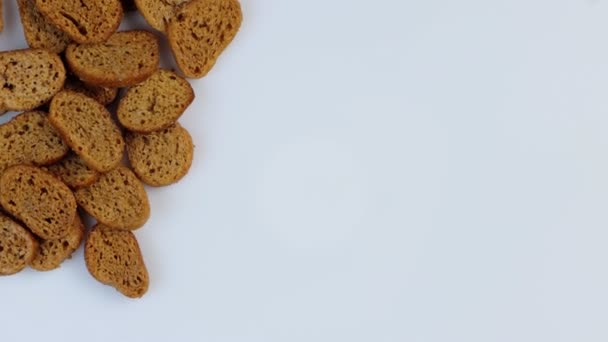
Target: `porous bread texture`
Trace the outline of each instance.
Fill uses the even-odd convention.
[[[114,229],[98,223],[91,231],[86,239],[85,248],[85,262],[90,274],[97,280],[102,283],[113,287],[125,296],[132,298],[138,298],[143,296],[147,291],[149,283],[149,277],[137,239],[132,232],[123,230]]]
[[[19,164],[44,165],[48,165],[54,163],[64,157],[68,153],[69,148],[63,141],[59,135],[49,122],[46,113],[39,111],[30,111],[18,115],[8,122],[0,126],[0,173],[8,167]]]
[[[31,48],[39,48],[48,50],[55,53],[59,53],[63,52],[71,40],[67,34],[54,25],[36,8],[35,4],[36,0],[17,0],[21,21],[26,41]]]
[[[217,59],[234,38],[240,27],[242,20],[241,6],[237,0],[194,0],[180,7],[167,25],[167,35],[169,43],[177,64],[186,77],[199,78],[205,76],[214,65]]]
[[[31,110],[40,106],[48,101],[63,87],[66,76],[66,71],[60,57],[56,54],[44,49],[26,49],[0,52],[0,109],[4,110],[21,111]]]
[[[158,31],[165,32],[167,23],[172,19],[177,9],[182,5],[188,2],[190,0],[135,0],[135,3],[138,9],[148,24]]]
[[[31,267],[39,271],[49,271],[58,268],[65,260],[69,258],[76,249],[80,246],[85,232],[83,223],[79,215],[77,214],[74,219],[69,232],[65,237],[59,239],[43,240],[40,244],[38,251],[33,259],[30,263]]]
[[[0,275],[9,275],[17,273],[26,267],[35,256],[38,248],[38,243],[35,237],[25,228],[4,214],[0,212]]]
[[[95,44],[82,45],[70,44],[66,50],[66,60],[71,70],[83,81],[89,84],[113,88],[131,86],[144,81],[158,69],[159,59],[159,45],[158,38],[152,33],[140,30],[116,32],[107,41]]]
[[[150,209],[147,194],[142,183],[130,169],[123,166],[119,166],[113,170],[100,176],[98,180],[90,186],[78,189],[74,193],[78,203],[87,213],[95,218],[99,222],[113,228],[128,230],[133,230],[142,227],[148,219],[150,214]]]
[[[194,98],[194,92],[188,81],[180,77],[172,71],[161,69],[155,73],[143,82],[128,89],[128,90],[119,103],[117,114],[118,119],[124,127],[132,131],[143,133],[148,133],[164,129],[174,124],[192,102]]]
[[[70,153],[69,155],[60,161],[48,167],[48,171],[63,181],[67,185],[72,188],[78,188],[88,186],[95,182],[100,175],[100,173],[88,167],[80,157],[74,153]]]
[[[118,28],[123,16],[122,3],[118,0],[36,0],[36,7],[48,20],[67,34],[71,39],[80,44],[91,43],[98,43],[107,40]]]
[[[103,105],[106,106],[110,104],[114,101],[118,94],[118,89],[92,85],[87,84],[77,79],[73,78],[68,78],[65,83],[64,90],[71,90],[82,94],[94,99]]]
[[[161,131],[148,134],[129,133],[126,138],[127,146],[127,154],[134,171],[141,180],[148,185],[157,186],[165,186],[176,182],[186,175],[192,163],[194,146],[190,135],[187,130],[177,123],[175,125]]]
[[[57,94],[53,99],[50,106],[49,121],[73,151],[81,157],[88,167],[100,172],[107,172],[115,168],[120,162],[123,157],[124,149],[124,140],[118,127],[105,107],[95,100],[77,92],[64,90]]]
[[[25,224],[33,233],[43,239],[55,239],[65,237],[69,232],[75,216],[77,208],[76,201],[72,192],[66,185],[51,174],[37,167],[24,165],[17,165],[6,169],[0,178],[0,203],[5,210]]]

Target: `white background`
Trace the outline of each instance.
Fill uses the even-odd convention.
[[[148,224],[137,233],[151,277],[150,290],[142,300],[130,300],[88,276],[80,250],[56,272],[40,273],[30,270],[0,280],[0,328],[2,341],[175,341],[314,342],[400,341],[441,342],[608,341],[608,0],[525,0],[327,1],[247,0],[242,2],[245,18],[240,33],[208,77],[192,82],[198,98],[180,120],[191,132],[197,146],[190,174],[176,186],[149,190],[153,214]],[[25,47],[13,0],[8,0],[5,32],[0,37],[1,49]]]

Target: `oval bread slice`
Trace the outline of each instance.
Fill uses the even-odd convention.
[[[48,171],[63,181],[67,185],[72,188],[78,188],[88,186],[95,182],[100,175],[98,172],[88,167],[78,155],[72,153],[59,162],[48,167]]]
[[[106,108],[98,102],[93,99],[79,93],[71,91],[62,91],[53,98],[50,106],[49,121],[75,153],[80,156],[87,166],[99,172],[106,172],[115,168],[120,162],[123,156],[124,148],[124,141],[119,128],[114,122]]]
[[[36,0],[36,7],[42,13],[55,25],[63,31],[73,40],[78,43],[95,43],[107,40],[118,28],[123,16],[121,0]]]
[[[158,69],[159,59],[159,45],[158,38],[152,33],[141,30],[114,33],[106,42],[94,44],[81,45],[71,44],[66,50],[66,59],[72,71],[83,81],[89,84],[114,88],[135,85],[145,80]]]
[[[8,122],[0,126],[0,173],[8,167],[19,164],[47,165],[56,162],[65,156],[68,152],[69,148],[63,141],[48,120],[46,113],[39,111],[30,111],[18,115]]]
[[[118,88],[111,88],[103,87],[99,86],[89,85],[77,79],[73,78],[68,78],[65,84],[64,89],[74,91],[82,94],[94,99],[103,105],[106,106],[110,104],[114,101],[117,96],[118,92]]]
[[[143,185],[131,170],[123,166],[120,166],[115,169],[102,175],[96,182],[89,186],[79,189],[75,192],[75,196],[79,205],[89,214],[103,224],[118,229],[133,230],[143,226],[148,219],[150,214],[150,210],[148,198]]]
[[[97,224],[91,231],[86,239],[85,248],[85,260],[88,271],[95,279],[102,283],[113,287],[125,296],[132,298],[142,297],[147,291],[149,283],[149,277],[137,239],[132,232],[110,228],[101,224]]]
[[[154,186],[165,186],[176,182],[186,175],[192,163],[194,146],[190,135],[187,130],[177,123],[176,125],[161,131],[149,134],[143,134],[131,133],[126,136],[127,146],[127,154],[134,171],[141,180],[145,183]]]
[[[135,4],[147,23],[155,29],[162,32],[166,32],[166,25],[172,18],[179,7],[190,0],[135,0]]]
[[[37,167],[20,165],[7,168],[0,178],[0,203],[6,211],[21,221],[35,234],[43,239],[55,239],[65,237],[69,232],[76,214],[76,202],[71,190],[62,182],[49,173]]]
[[[237,0],[193,0],[179,8],[167,26],[167,35],[169,43],[177,64],[186,77],[195,78],[200,78],[206,75],[213,66],[220,55],[233,39],[238,31],[242,21],[242,14],[240,5]]]
[[[36,239],[28,230],[5,215],[0,213],[0,275],[9,275],[17,273],[26,267],[36,255],[38,247],[38,243]]]
[[[162,69],[158,71],[145,81],[129,89],[120,101],[117,112],[117,116],[121,124],[129,130],[142,133],[146,133],[161,130],[174,124],[192,102],[194,98],[194,93],[192,88],[188,82],[171,71]]]
[[[68,35],[51,23],[43,14],[39,12],[35,6],[36,0],[17,0],[22,25],[26,41],[31,48],[40,48],[48,50],[55,53],[62,53],[71,41]]]
[[[62,262],[69,258],[72,254],[81,244],[84,234],[84,225],[79,215],[77,214],[74,219],[69,232],[65,237],[59,239],[45,240],[41,242],[38,251],[33,259],[30,263],[31,267],[39,271],[49,271],[58,268]]]
[[[4,52],[0,52],[0,64],[4,70],[0,75],[0,107],[4,110],[22,111],[34,109],[40,106],[48,101],[63,87],[66,76],[66,72],[63,63],[58,55],[43,49],[27,49]]]

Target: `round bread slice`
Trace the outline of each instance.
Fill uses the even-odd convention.
[[[195,78],[200,78],[206,75],[213,66],[220,55],[233,39],[238,31],[242,21],[242,14],[240,5],[237,0],[193,0],[179,8],[167,26],[167,35],[169,43],[177,64],[186,77]]]
[[[38,251],[29,265],[34,269],[40,271],[49,271],[58,268],[64,260],[68,259],[76,249],[80,246],[85,232],[83,223],[79,215],[77,214],[74,219],[69,232],[65,237],[59,239],[45,240],[41,242]]]
[[[123,16],[122,5],[120,0],[36,0],[36,8],[51,22],[67,34],[74,41],[81,44],[90,43],[98,43],[107,40],[118,28]]]
[[[164,129],[174,124],[192,102],[194,98],[194,93],[192,88],[188,82],[171,71],[162,69],[158,71],[145,81],[129,89],[120,101],[117,112],[117,116],[121,124],[126,128],[132,131],[143,133],[147,133]]]
[[[106,106],[110,104],[114,101],[117,96],[118,92],[118,88],[111,88],[89,85],[77,79],[73,78],[68,78],[65,84],[64,89],[74,91],[82,94],[94,99],[103,105]]]
[[[79,188],[88,186],[95,182],[99,178],[100,174],[96,171],[88,167],[78,155],[72,153],[59,162],[48,167],[48,171],[60,179],[67,185],[72,188]]]
[[[76,214],[77,205],[72,191],[62,182],[49,173],[37,167],[20,165],[7,168],[0,178],[0,203],[6,211],[21,221],[35,234],[43,239],[55,239],[65,237],[69,232]]]
[[[147,194],[142,183],[131,170],[124,166],[120,166],[115,169],[102,175],[96,182],[89,186],[76,190],[74,194],[79,205],[99,222],[110,227],[127,230],[133,230],[143,226],[148,219],[150,214],[150,209]]]
[[[174,15],[177,9],[182,5],[188,2],[190,0],[135,0],[135,4],[148,24],[158,31],[165,32],[166,30],[166,25]]]
[[[190,135],[187,130],[177,123],[176,125],[161,131],[145,135],[146,134],[129,133],[126,138],[128,157],[134,171],[141,180],[145,183],[154,186],[165,186],[176,182],[186,175],[192,163],[194,146]]]
[[[22,111],[34,109],[40,106],[48,101],[63,87],[66,76],[66,72],[63,63],[58,55],[49,51],[42,49],[27,49],[4,52],[0,52],[0,65],[3,66],[3,71],[0,75],[0,107],[4,110]]]
[[[115,168],[122,160],[124,149],[124,141],[119,128],[112,119],[106,108],[98,102],[93,99],[79,93],[71,91],[62,91],[53,98],[50,106],[49,121],[75,153],[79,155],[88,167],[100,172],[106,172]]]
[[[0,213],[0,275],[9,275],[17,273],[26,267],[36,255],[38,248],[38,243],[35,237],[26,229],[5,215]]]
[[[21,164],[48,165],[56,162],[62,158],[68,153],[69,149],[49,122],[46,113],[39,111],[30,111],[18,115],[8,122],[0,126],[0,172],[11,166]]]
[[[141,30],[114,33],[106,42],[94,44],[80,45],[70,44],[66,50],[66,59],[71,69],[80,79],[86,83],[94,85],[114,88],[130,86],[140,83],[149,77],[158,69],[159,59],[159,45],[158,38],[152,33]]]
[[[26,41],[31,48],[39,48],[48,50],[57,53],[62,53],[71,41],[67,34],[54,25],[43,15],[39,12],[35,6],[35,0],[17,0],[22,25]]]
[[[113,287],[125,296],[132,298],[138,298],[143,296],[147,291],[149,284],[149,277],[138,242],[134,234],[129,231],[119,230],[108,227],[98,223],[91,231],[86,239],[85,248],[85,263],[90,274],[97,280],[102,283]]]

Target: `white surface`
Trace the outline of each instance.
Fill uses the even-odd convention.
[[[608,1],[560,0],[305,1],[259,0],[243,2],[245,19],[240,34],[207,78],[193,82],[198,98],[180,121],[191,131],[197,146],[191,174],[176,186],[151,190],[152,218],[138,233],[151,278],[150,290],[144,298],[135,302],[96,282],[86,273],[81,250],[58,271],[41,274],[30,270],[0,280],[0,340],[113,341],[326,341],[515,342],[608,341]],[[0,36],[0,48],[24,47],[15,15],[7,17],[7,31]]]

